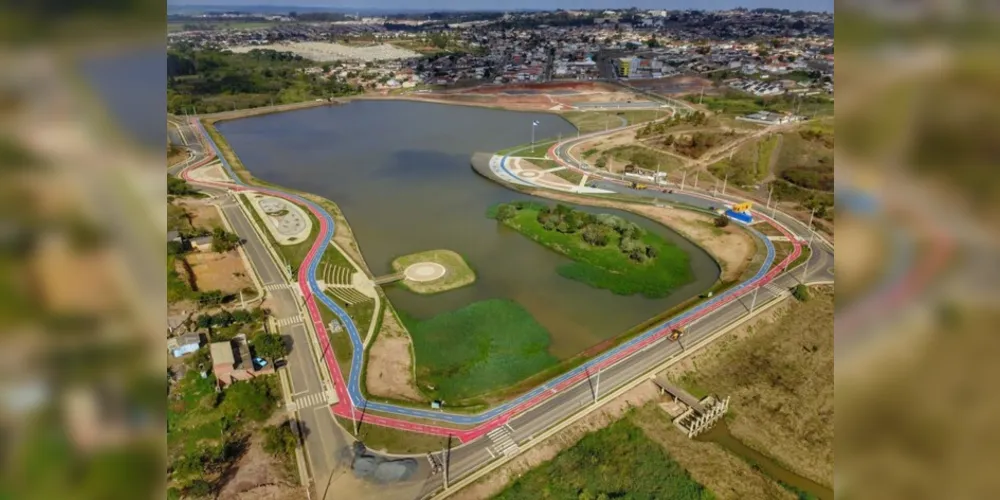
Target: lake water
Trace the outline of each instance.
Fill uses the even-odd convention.
[[[398,256],[433,249],[450,249],[462,255],[477,274],[477,282],[468,287],[430,296],[418,295],[390,285],[386,294],[397,309],[423,319],[485,299],[510,298],[524,306],[553,336],[551,352],[561,358],[568,357],[626,330],[712,286],[719,276],[719,267],[707,253],[670,230],[634,215],[618,213],[677,243],[690,254],[695,281],[666,298],[651,300],[639,296],[623,297],[560,277],[555,268],[569,260],[484,216],[488,207],[496,203],[529,198],[478,176],[469,165],[474,152],[494,151],[530,142],[532,120],[538,120],[536,139],[576,134],[574,126],[555,114],[516,112],[406,101],[357,101],[350,104],[259,116],[217,125],[251,173],[260,179],[323,196],[339,204],[350,223],[367,263],[376,276],[391,272],[390,262]],[[615,212],[604,209],[587,209],[593,212]]]

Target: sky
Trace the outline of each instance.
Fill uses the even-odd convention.
[[[756,8],[768,7],[794,10],[833,11],[833,0],[572,0],[174,0],[173,0],[168,0],[169,5],[186,5],[243,6],[250,5],[328,7],[353,9],[377,8],[381,10],[401,9],[440,10],[507,10],[538,9],[543,10],[570,9],[627,8],[679,10],[691,9],[718,10],[737,7]]]

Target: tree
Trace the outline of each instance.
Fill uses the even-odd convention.
[[[602,247],[607,245],[609,241],[609,236],[607,227],[599,224],[590,224],[583,229],[581,236],[586,243],[596,246]]]
[[[715,218],[714,223],[715,226],[721,228],[727,227],[729,225],[730,221],[728,217],[724,215],[720,215]]]
[[[214,252],[227,252],[235,249],[241,241],[238,235],[231,233],[220,227],[216,227],[213,231],[212,236],[212,248]]]
[[[606,168],[607,161],[605,157],[603,156],[596,161],[595,166],[600,169],[602,169]]]
[[[794,287],[793,292],[793,296],[801,302],[807,302],[810,298],[808,287],[802,284],[799,284]]]
[[[507,204],[503,204],[498,207],[496,214],[496,219],[501,222],[508,220],[512,218],[516,215],[517,210],[514,206]]]
[[[201,479],[197,479],[192,481],[184,491],[186,496],[198,498],[201,497],[207,497],[212,494],[213,490],[211,483]]]
[[[253,344],[257,355],[269,360],[273,363],[276,359],[284,358],[287,353],[287,347],[279,334],[269,333],[260,333],[253,339]]]
[[[264,432],[264,440],[263,447],[265,451],[275,456],[288,455],[293,454],[298,443],[298,440],[290,426],[290,422],[287,420],[278,425],[265,427]]]
[[[257,378],[247,381],[235,382],[225,390],[220,407],[225,415],[235,420],[246,418],[259,422],[268,419],[275,407],[276,397],[270,392],[267,381],[261,378]]]
[[[205,314],[201,314],[196,318],[196,323],[199,328],[209,328],[212,324],[212,316]]]

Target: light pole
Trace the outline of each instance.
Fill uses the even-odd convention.
[[[680,186],[680,190],[683,191],[685,186],[686,176],[686,171],[683,171],[682,176],[682,181]]]
[[[531,137],[531,142],[532,146],[534,145],[535,139],[535,129],[539,124],[540,123],[536,120],[532,122]],[[532,149],[533,152],[533,147]]]
[[[770,204],[771,196],[773,192],[773,185],[771,186],[769,186],[769,192],[765,208],[770,208]]]
[[[595,386],[594,399],[594,403],[596,406],[599,396],[599,385],[601,369],[599,365],[598,369]]]
[[[815,208],[811,212],[808,228],[810,232],[810,238],[807,247],[811,248],[813,236],[815,234],[812,225],[813,217],[815,212]],[[804,284],[807,276],[808,268],[809,264],[809,260],[807,259],[804,266],[802,277],[800,281]]]
[[[760,286],[757,286],[754,290],[754,294],[752,300],[749,314],[752,316],[755,305],[755,304],[757,297],[757,293],[759,290]]]
[[[728,172],[725,177],[722,191],[722,195],[724,196],[726,191],[726,187],[728,182]]]

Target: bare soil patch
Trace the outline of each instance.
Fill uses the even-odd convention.
[[[217,227],[223,227],[222,220],[218,210],[215,206],[203,201],[183,199],[179,199],[174,202],[179,206],[183,207],[189,215],[192,226],[200,229],[211,230]]]
[[[263,450],[261,442],[263,434],[259,433],[252,440],[248,449],[233,467],[232,475],[221,489],[217,498],[221,500],[292,500],[302,498],[305,494],[301,486],[297,485],[297,480],[285,466]]]
[[[427,401],[417,388],[414,379],[412,349],[412,343],[409,335],[399,322],[388,306],[383,313],[381,328],[369,351],[368,364],[365,382],[370,395],[419,402]]]
[[[185,258],[194,273],[194,277],[198,290],[221,290],[226,293],[235,293],[245,288],[254,286],[241,257],[236,251],[222,253],[207,253],[194,252],[187,254]]]
[[[642,384],[611,401],[567,428],[528,450],[487,476],[460,491],[452,497],[459,500],[477,500],[490,498],[502,491],[505,486],[527,471],[555,457],[561,451],[572,446],[586,434],[602,428],[620,419],[630,409],[659,399],[659,391],[651,381]]]
[[[545,192],[540,191],[533,194],[552,199],[588,205],[621,209],[642,215],[667,226],[696,243],[714,257],[722,269],[721,281],[737,280],[752,261],[756,251],[756,242],[752,236],[734,225],[723,228],[715,228],[711,216],[676,208],[665,208],[606,200],[600,200],[561,193]]]

